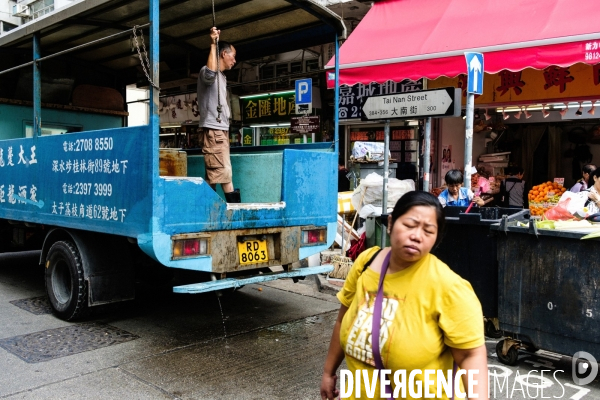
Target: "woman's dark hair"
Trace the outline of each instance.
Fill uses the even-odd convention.
[[[598,168],[591,172],[588,180],[588,188],[591,188],[594,184],[594,177],[600,178],[600,168]]]
[[[452,184],[456,184],[463,183],[463,175],[461,171],[459,170],[453,169],[455,170],[450,170],[446,173],[445,177],[445,181],[447,185]]]
[[[596,165],[592,164],[587,164],[582,167],[582,173],[588,173],[588,174],[592,172],[597,169]]]
[[[438,199],[433,194],[423,191],[410,191],[401,197],[396,204],[391,215],[391,228],[399,217],[407,213],[411,209],[416,206],[423,206],[434,207],[436,214],[436,218],[438,227],[436,241],[434,246],[438,244],[441,239],[445,221],[442,207]]]

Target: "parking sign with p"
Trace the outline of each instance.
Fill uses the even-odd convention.
[[[312,81],[311,77],[306,79],[296,80],[295,83],[295,93],[296,101],[295,101],[297,105],[310,104],[312,103]]]

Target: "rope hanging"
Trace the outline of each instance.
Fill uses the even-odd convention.
[[[220,78],[219,74],[221,73],[220,68],[220,61],[219,40],[218,36],[215,43],[216,47],[216,61],[217,69],[216,73],[218,97],[217,114],[217,119],[216,117],[217,122],[221,123],[221,116],[222,108],[220,96]],[[214,0],[211,0],[212,6],[213,28],[214,26],[216,30],[216,22],[215,7]]]

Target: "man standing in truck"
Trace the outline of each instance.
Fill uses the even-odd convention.
[[[229,139],[229,119],[231,115],[227,100],[226,79],[224,71],[232,69],[235,64],[236,49],[232,45],[223,41],[219,41],[220,31],[213,26],[210,31],[211,45],[207,64],[201,68],[198,79],[197,91],[198,97],[199,124],[202,134],[202,151],[204,155],[206,172],[206,179],[213,189],[216,189],[216,184],[221,184],[227,203],[240,203],[241,199],[239,189],[234,189],[232,182],[232,170],[230,158]]]

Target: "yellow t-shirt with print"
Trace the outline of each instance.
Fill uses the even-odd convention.
[[[384,367],[391,370],[393,387],[393,371],[406,369],[406,386],[411,371],[417,369],[423,371],[427,369],[447,371],[453,369],[453,359],[449,348],[468,349],[479,347],[485,343],[481,305],[470,284],[455,273],[435,256],[428,254],[412,266],[396,273],[386,275],[384,282],[380,341],[381,355]],[[380,248],[374,247],[359,255],[347,277],[343,288],[337,296],[341,303],[348,308],[341,325],[340,342],[345,354],[347,366],[354,376],[357,369],[368,370],[371,378],[375,365],[372,354],[371,337],[373,304],[377,293],[380,275],[369,268],[362,273],[365,264]],[[431,375],[430,393],[437,395],[436,376]],[[367,398],[363,380],[361,380],[361,398]],[[375,399],[379,399],[380,391],[378,379]],[[424,381],[424,374],[419,374],[415,380]],[[406,399],[412,399],[407,388]],[[443,390],[441,399],[448,399]]]

